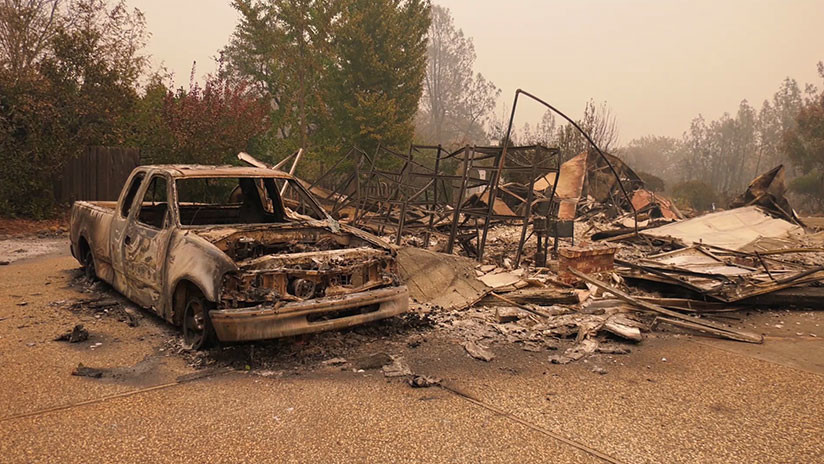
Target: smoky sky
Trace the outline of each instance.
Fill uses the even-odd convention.
[[[587,100],[606,101],[617,119],[622,143],[646,134],[679,136],[699,113],[712,120],[727,112],[734,113],[743,98],[757,108],[765,98],[770,98],[786,76],[823,87],[816,73],[816,63],[824,58],[824,33],[820,27],[824,16],[824,0],[792,0],[776,1],[746,0],[565,0],[442,0],[437,3],[450,9],[457,26],[473,38],[477,57],[475,69],[502,89],[497,114],[510,105],[516,88],[531,92],[578,118]],[[130,0],[129,4],[144,11],[150,36],[147,50],[155,67],[162,63],[175,74],[176,85],[188,85],[193,60],[197,62],[196,79],[214,70],[217,51],[226,44],[239,17],[226,0]],[[519,110],[515,124],[536,123],[543,111],[538,105],[526,103]]]

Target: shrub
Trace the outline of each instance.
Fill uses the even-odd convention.
[[[676,184],[672,189],[672,195],[677,204],[694,209],[698,211],[705,211],[712,210],[714,205],[717,205],[718,199],[718,195],[713,187],[701,181],[693,180]]]
[[[661,192],[665,191],[665,183],[663,179],[647,172],[643,172],[639,171],[637,174],[645,184],[645,188],[651,191],[656,192]]]

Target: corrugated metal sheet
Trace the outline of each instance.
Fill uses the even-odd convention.
[[[688,246],[702,243],[732,250],[742,250],[755,241],[762,238],[774,238],[787,237],[794,233],[802,233],[802,228],[787,221],[774,218],[764,212],[760,207],[751,206],[713,213],[687,220],[665,225],[660,227],[645,230],[640,234],[654,238],[670,238],[675,239]]]

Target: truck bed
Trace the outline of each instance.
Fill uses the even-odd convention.
[[[71,211],[70,230],[71,247],[72,253],[82,264],[84,257],[84,249],[90,246],[94,254],[95,266],[98,276],[106,282],[111,283],[113,276],[111,265],[109,234],[112,220],[116,212],[117,202],[107,201],[78,201],[73,204]]]
[[[106,210],[115,210],[117,205],[117,201],[79,201],[75,204],[87,206],[94,208],[98,208]]]

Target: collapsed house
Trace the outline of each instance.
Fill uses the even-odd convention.
[[[500,223],[518,224],[524,231],[542,211],[545,216],[550,210],[555,184],[536,191],[535,184],[550,173],[557,173],[560,168],[559,151],[539,145],[508,148],[509,156],[502,156],[502,147],[466,146],[451,152],[440,146],[411,145],[406,154],[379,146],[373,155],[354,148],[349,151],[307,187],[320,198],[329,213],[340,220],[380,235],[397,244],[408,243],[451,253],[457,248],[473,258],[482,259],[490,227]],[[522,249],[527,236],[522,234],[518,249]]]
[[[727,210],[687,219],[671,200],[647,188],[641,178],[618,157],[603,152],[575,121],[534,95],[519,89],[516,93],[507,131],[501,147],[466,146],[451,152],[439,146],[411,145],[405,154],[381,146],[371,155],[355,147],[312,182],[304,182],[332,217],[370,231],[406,248],[399,250],[398,270],[419,310],[433,314],[443,326],[455,330],[468,355],[488,362],[495,356],[482,344],[502,341],[521,344],[526,351],[558,350],[560,340],[575,340],[562,353],[549,356],[552,362],[567,363],[597,352],[624,353],[629,350],[612,342],[619,339],[634,344],[659,325],[750,343],[762,343],[763,337],[716,316],[745,307],[824,307],[824,236],[806,228],[786,200],[783,167],[779,166],[755,179]],[[538,145],[515,147],[509,141],[519,96],[528,97],[561,116],[589,142],[591,149],[563,162],[559,150]]]
[[[470,357],[486,344],[506,340],[532,351],[557,348],[557,340],[574,340],[573,346],[549,358],[554,362],[567,363],[596,352],[623,352],[610,339],[637,344],[645,332],[663,324],[681,330],[758,344],[762,335],[737,328],[713,315],[752,307],[820,307],[824,301],[824,249],[820,248],[824,238],[806,229],[784,196],[783,170],[780,166],[756,178],[729,209],[687,219],[670,199],[646,189],[643,180],[619,158],[588,151],[561,163],[558,151],[541,146],[509,147],[504,161],[501,147],[466,147],[450,152],[438,146],[412,146],[406,154],[381,148],[372,156],[356,149],[346,176],[331,170],[307,186],[319,196],[326,210],[343,221],[366,229],[402,246],[398,265],[414,299],[422,307],[434,308],[450,327],[457,327]],[[400,169],[379,168],[381,156],[400,159]]]
[[[824,307],[824,236],[807,229],[785,199],[784,171],[781,165],[755,179],[728,209],[686,220],[673,201],[647,188],[643,180],[619,158],[604,152],[576,122],[540,98],[518,88],[504,141],[500,147],[467,146],[451,152],[439,146],[411,145],[405,154],[381,146],[371,155],[354,147],[314,181],[303,184],[320,198],[325,210],[336,219],[368,230],[406,248],[399,253],[398,269],[419,309],[435,314],[444,326],[457,328],[468,355],[488,362],[493,356],[482,344],[501,340],[520,344],[529,351],[553,350],[560,339],[574,339],[574,345],[549,360],[563,364],[597,352],[627,352],[607,341],[616,339],[637,343],[645,333],[662,324],[682,330],[751,343],[762,343],[763,337],[714,316],[720,313],[755,307]],[[562,117],[587,140],[592,148],[564,162],[558,149],[541,146],[512,146],[510,136],[518,101],[524,95]]]

